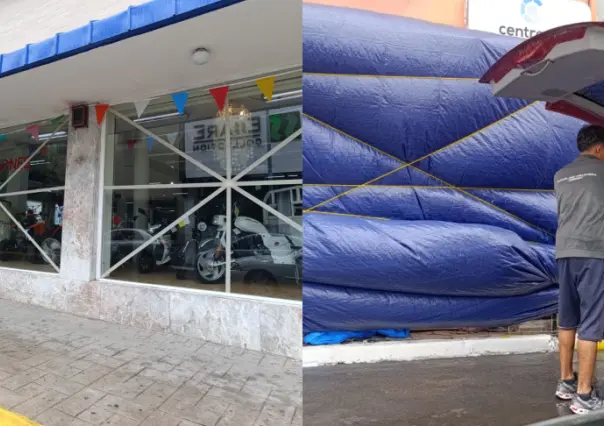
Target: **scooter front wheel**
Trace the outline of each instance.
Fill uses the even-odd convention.
[[[198,279],[205,284],[218,284],[224,282],[226,267],[225,263],[215,266],[211,265],[214,259],[215,250],[206,250],[197,254],[196,268]]]
[[[61,243],[59,240],[55,238],[49,237],[42,241],[41,246],[42,249],[45,253],[56,265],[60,265]],[[42,255],[42,259],[45,263],[49,263],[48,262]]]

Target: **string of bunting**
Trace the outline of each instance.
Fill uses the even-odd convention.
[[[12,131],[0,134],[0,142],[5,141],[9,135],[20,133],[29,133],[32,138],[37,142],[39,141],[40,131],[40,126],[50,124],[54,131],[59,124],[65,119],[66,115],[63,114],[52,119],[45,120],[38,122],[34,124],[30,124],[25,127],[16,129]],[[44,156],[48,155],[48,146],[44,146],[40,151],[40,155]],[[30,156],[37,148],[34,146],[30,145],[28,151]],[[59,152],[61,147],[57,145],[55,147],[55,152]]]
[[[266,99],[270,102],[273,96],[275,81],[275,75],[254,80],[257,86]],[[209,89],[209,91],[221,113],[225,109],[229,86],[226,85]],[[189,92],[183,91],[171,95],[174,104],[180,116],[184,114],[187,101],[189,96]],[[149,104],[154,100],[152,99],[144,99],[139,101],[133,102],[135,107],[138,118],[141,118]],[[101,125],[106,115],[109,105],[107,104],[96,104],[95,108],[97,123]],[[179,133],[170,133],[166,135],[169,142],[174,145]],[[145,140],[149,151],[152,151],[154,143],[154,137],[146,137]],[[131,139],[126,141],[129,150],[132,151],[137,143],[137,139]]]
[[[30,134],[34,140],[39,141],[40,129],[39,131],[41,125],[49,124],[53,127],[55,127],[62,121],[63,121],[66,115],[62,114],[60,116],[50,119],[38,122],[34,124],[27,125],[27,126],[22,128],[18,128],[12,131],[0,134],[0,142],[5,141],[9,135],[26,132]]]

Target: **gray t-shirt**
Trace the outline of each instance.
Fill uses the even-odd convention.
[[[554,184],[557,201],[558,223],[558,228],[556,236],[556,259],[575,257],[604,259],[604,162],[592,156],[580,155],[576,160],[556,173],[554,180]]]

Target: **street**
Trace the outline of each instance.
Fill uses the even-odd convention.
[[[520,426],[570,413],[567,407],[556,400],[553,394],[558,373],[557,354],[489,356],[471,358],[357,365],[342,365],[304,369],[304,426],[322,426],[326,425],[357,426],[371,425],[388,426]],[[604,377],[604,358],[599,365],[599,377]]]
[[[22,414],[46,426],[88,426],[93,425],[122,426],[281,426],[302,424],[301,401],[301,367],[299,361],[234,347],[230,347],[162,332],[148,331],[73,316],[0,299],[0,407]]]

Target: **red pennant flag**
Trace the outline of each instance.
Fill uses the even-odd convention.
[[[39,136],[39,125],[35,124],[37,125],[31,125],[26,128],[26,131],[31,134],[34,139],[37,140],[38,140]]]
[[[109,105],[105,104],[97,104],[99,105],[95,105],[95,108],[97,120],[98,125],[101,125],[104,119],[107,109],[108,111]]]
[[[46,156],[48,154],[48,150],[46,145],[41,149],[40,154]]]
[[[136,143],[136,140],[134,139],[132,139],[127,141],[129,151],[131,151],[133,150]]]
[[[222,112],[224,108],[227,95],[228,94],[229,86],[221,86],[223,87],[214,88],[209,90],[221,112]]]

